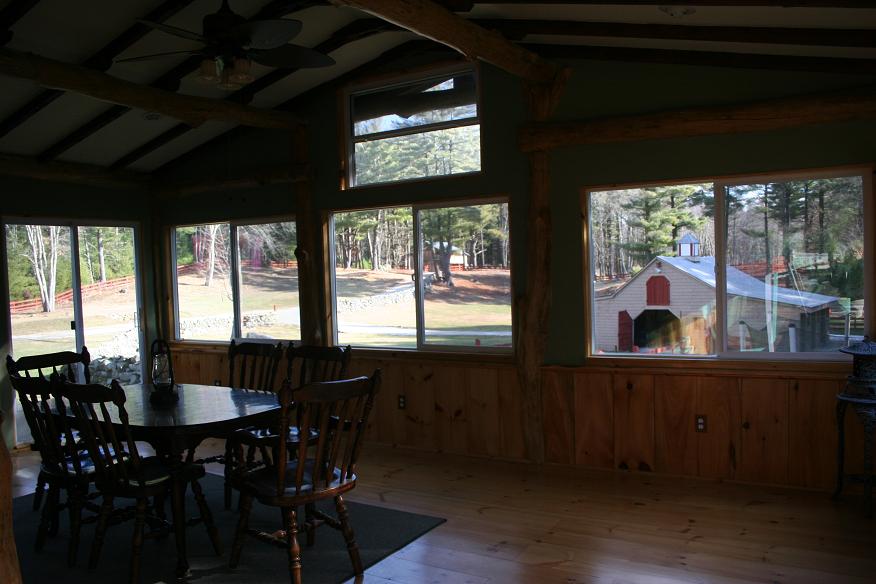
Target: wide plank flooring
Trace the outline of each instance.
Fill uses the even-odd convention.
[[[860,496],[850,495],[836,504],[825,493],[618,472],[515,463],[399,449],[371,444],[366,447],[360,470],[360,482],[348,499],[447,518],[447,522],[366,571],[364,582],[405,584],[486,583],[602,584],[725,583],[873,583],[876,579],[876,522],[861,517]],[[14,456],[13,492],[17,495],[31,492],[38,459],[31,453]]]

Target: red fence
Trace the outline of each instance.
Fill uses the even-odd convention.
[[[82,298],[84,299],[99,293],[114,292],[124,288],[130,288],[134,283],[134,276],[128,276],[82,286]],[[42,302],[40,298],[10,302],[10,312],[14,314],[28,312],[42,308]],[[73,290],[70,289],[55,295],[55,300],[56,307],[71,303],[73,298]]]

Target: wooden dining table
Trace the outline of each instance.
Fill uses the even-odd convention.
[[[195,448],[206,438],[225,438],[238,429],[251,426],[270,426],[278,414],[280,407],[276,395],[272,393],[220,386],[192,384],[176,384],[175,389],[179,396],[178,402],[168,405],[153,405],[150,401],[150,396],[154,389],[149,383],[123,386],[126,396],[125,408],[129,419],[129,426],[134,440],[148,443],[155,449],[156,455],[164,457],[172,463],[182,460],[185,453],[191,458]],[[185,577],[189,571],[185,539],[186,523],[183,506],[180,502],[181,509],[180,516],[174,518],[173,527],[176,534],[177,560],[177,577]]]

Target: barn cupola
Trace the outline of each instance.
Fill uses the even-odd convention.
[[[700,242],[694,234],[690,233],[687,233],[679,239],[677,244],[678,256],[683,257],[696,257],[700,256]]]

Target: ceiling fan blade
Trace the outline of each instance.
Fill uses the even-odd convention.
[[[176,27],[160,23],[153,22],[141,19],[137,19],[137,22],[153,29],[169,34],[183,38],[207,44],[207,39],[201,35],[197,33]]]
[[[277,48],[263,51],[259,50],[252,50],[248,51],[250,58],[261,65],[280,68],[313,68],[330,66],[335,64],[335,60],[327,55],[309,48],[291,44],[287,44]]]
[[[128,58],[114,60],[114,63],[124,63],[137,62],[157,59],[174,56],[185,55],[193,55],[198,54],[201,52],[193,49],[188,51],[177,51],[160,53]]]
[[[272,20],[260,20],[243,23],[234,27],[235,36],[248,48],[261,50],[267,50],[280,47],[299,34],[303,25],[300,21],[291,19],[274,19]]]

